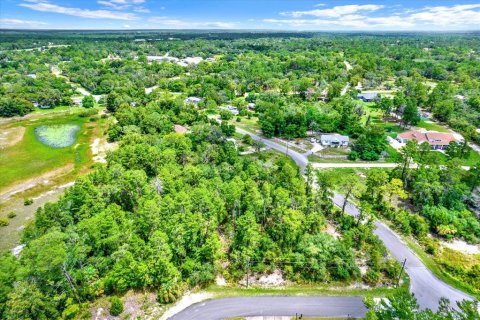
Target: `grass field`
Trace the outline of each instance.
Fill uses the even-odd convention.
[[[33,177],[38,176],[46,172],[71,164],[78,168],[87,161],[87,152],[89,148],[89,139],[93,126],[86,124],[89,118],[83,118],[76,115],[65,115],[57,118],[33,121],[24,121],[18,122],[12,125],[18,127],[23,125],[26,129],[23,139],[15,145],[1,150],[0,157],[0,166],[2,169],[2,178],[0,181],[0,190],[1,190],[17,182]],[[64,148],[52,148],[40,142],[34,131],[37,126],[44,125],[61,125],[63,124],[72,124],[80,126],[80,130],[76,134],[76,141],[72,146]]]
[[[92,159],[90,145],[94,137],[103,137],[107,128],[107,119],[96,117],[90,120],[90,116],[84,117],[79,116],[83,108],[66,113],[49,112],[20,120],[12,121],[0,125],[0,129],[25,127],[25,132],[22,139],[14,145],[0,149],[0,166],[2,170],[0,177],[0,217],[6,217],[9,212],[13,211],[18,215],[11,219],[8,226],[0,228],[0,253],[10,249],[19,244],[21,231],[29,220],[34,216],[36,209],[47,202],[56,201],[63,193],[66,185],[74,181],[77,176],[88,172],[94,164]],[[69,147],[54,149],[40,142],[34,132],[35,128],[42,125],[58,125],[61,124],[72,124],[80,126],[80,130],[76,132],[76,141]],[[20,192],[3,199],[1,194],[13,190]],[[23,198],[31,198],[35,201],[29,206],[24,206]],[[25,185],[28,189],[24,190]]]
[[[272,296],[276,295],[285,296],[307,296],[312,295],[335,296],[348,296],[379,297],[383,297],[397,290],[405,290],[408,286],[408,281],[406,281],[403,286],[397,289],[391,288],[373,288],[369,289],[361,288],[357,288],[344,283],[335,283],[311,285],[303,285],[297,284],[290,286],[275,288],[259,288],[255,287],[251,288],[229,287],[213,285],[209,286],[206,291],[214,294],[215,298],[242,296],[258,296],[265,295]]]
[[[480,299],[480,295],[478,292],[478,288],[474,288],[469,284],[463,282],[459,279],[455,277],[446,270],[440,267],[435,261],[433,257],[426,253],[424,249],[420,245],[415,242],[409,237],[402,236],[403,239],[428,268],[431,272],[446,283],[453,287],[465,292],[474,296],[478,299]]]
[[[432,122],[429,122],[425,120],[421,120],[416,126],[416,127],[423,128],[430,131],[447,132],[449,132],[449,130],[445,127],[436,123]]]

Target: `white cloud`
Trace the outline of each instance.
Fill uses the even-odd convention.
[[[0,18],[0,26],[3,27],[39,27],[48,25],[48,23],[40,21],[27,20],[15,19],[2,18],[1,20]]]
[[[305,16],[310,16],[332,18],[337,18],[343,16],[343,15],[354,14],[358,12],[370,12],[380,10],[385,6],[381,5],[368,4],[366,5],[352,5],[336,6],[331,8],[325,9],[319,9],[304,11],[300,11],[284,12],[280,13],[281,15],[294,17],[295,18],[299,18]]]
[[[471,25],[479,27],[480,25],[480,10],[473,10],[480,8],[480,4],[473,4],[471,5],[457,5],[449,7],[445,6],[427,7],[419,11],[413,13],[407,18],[410,20],[426,24],[437,26],[452,26]]]
[[[173,28],[196,29],[209,28],[216,29],[229,29],[235,27],[235,23],[230,22],[218,21],[200,22],[192,21],[188,21],[180,19],[168,17],[156,16],[158,17],[152,17],[148,19],[148,22],[156,24],[156,27],[169,28]]]
[[[133,11],[138,12],[144,12],[142,13],[151,12],[146,8],[138,5],[143,3],[146,1],[144,0],[98,0],[97,3],[103,6],[111,8],[117,10],[123,10],[133,8]]]
[[[133,20],[139,19],[136,15],[132,13],[122,12],[106,10],[96,10],[84,9],[72,7],[66,7],[50,3],[43,0],[38,1],[29,1],[18,5],[24,7],[34,10],[44,12],[50,12],[75,16],[86,18],[101,19]],[[121,0],[115,0],[118,1],[123,1]]]
[[[133,10],[134,12],[141,13],[150,13],[150,10],[148,8],[142,7],[134,7]]]
[[[264,19],[264,22],[277,25],[282,24],[297,28],[306,28],[313,29],[317,28],[330,29],[389,30],[478,30],[480,27],[480,4],[471,4],[467,5],[441,6],[429,6],[414,10],[410,9],[403,9],[396,7],[388,13],[380,10],[385,6],[369,5],[359,5],[337,6],[330,8],[318,10],[285,12],[280,14],[290,18],[276,18]]]

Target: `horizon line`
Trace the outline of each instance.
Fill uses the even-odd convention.
[[[367,29],[363,30],[347,30],[343,29],[329,30],[313,30],[291,29],[264,29],[257,28],[253,29],[241,28],[213,28],[215,29],[201,28],[190,29],[186,28],[157,28],[153,29],[149,28],[127,29],[120,28],[112,29],[100,29],[78,28],[35,28],[31,29],[27,28],[4,28],[0,27],[0,32],[7,31],[25,31],[29,32],[42,31],[102,31],[128,32],[149,31],[151,32],[158,31],[166,32],[171,31],[192,31],[225,32],[237,32],[246,31],[250,32],[254,31],[259,32],[292,32],[315,33],[321,32],[322,33],[327,33],[331,32],[338,33],[399,33],[465,33],[480,32],[480,29],[466,30],[392,30],[388,29],[382,30],[371,30]]]

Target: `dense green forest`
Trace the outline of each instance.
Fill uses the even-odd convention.
[[[0,318],[70,319],[87,315],[89,303],[102,296],[121,295],[131,289],[154,291],[160,304],[172,303],[189,289],[209,286],[220,273],[229,283],[239,283],[248,272],[264,274],[278,270],[294,284],[347,284],[361,281],[372,287],[393,287],[401,270],[373,231],[376,215],[391,221],[402,234],[415,236],[433,254],[431,235],[444,239],[459,238],[477,244],[480,238],[480,222],[466,202],[480,184],[480,165],[463,170],[461,161],[471,153],[466,144],[451,144],[441,163],[425,146],[409,143],[399,152],[388,154],[385,121],[395,118],[397,131],[421,122],[421,112],[429,112],[437,120],[461,132],[468,141],[480,141],[480,87],[479,38],[471,35],[401,34],[247,33],[195,33],[22,32],[13,31],[0,34],[0,117],[23,116],[39,108],[73,107],[76,87],[87,92],[81,99],[84,107],[105,106],[104,118],[111,117],[108,140],[119,144],[119,149],[108,154],[106,166],[96,166],[92,173],[80,177],[58,202],[43,206],[22,233],[24,248],[18,257],[8,252],[0,256]],[[289,157],[273,151],[260,151],[263,146],[235,133],[234,123],[254,119],[259,130],[267,138],[301,139],[309,134],[337,132],[353,138],[350,160],[376,161],[385,156],[399,163],[393,171],[373,170],[339,179],[334,172],[315,171],[309,166],[304,174]],[[443,307],[438,313],[418,311],[414,298],[407,295],[391,296],[392,304],[376,309],[372,306],[371,319],[393,319],[404,311],[415,319],[435,319],[460,312]],[[451,267],[451,272],[478,294],[480,267],[466,268]],[[339,190],[359,206],[361,214],[357,219],[335,207],[330,197]],[[169,61],[151,62],[151,57],[202,57],[202,63],[185,64]],[[368,104],[356,98],[361,90],[386,91]],[[227,111],[218,112],[219,106],[231,105],[239,110],[235,118]],[[379,121],[366,115],[373,110],[383,115]],[[191,96],[202,98],[196,105],[184,100]],[[187,133],[175,132],[175,124],[186,127]],[[468,313],[472,304],[464,303],[461,309]],[[240,154],[250,146],[255,152]],[[331,226],[339,233],[326,232]],[[98,103],[89,94],[100,97]],[[413,160],[419,167],[409,167]]]
[[[145,107],[121,107],[114,113],[118,121],[111,129],[120,143],[120,149],[109,156],[107,166],[79,179],[58,203],[47,205],[37,212],[35,220],[24,232],[23,240],[27,245],[18,260],[9,254],[2,256],[2,287],[0,296],[3,314],[12,318],[35,310],[38,316],[53,318],[77,308],[79,304],[104,294],[121,293],[132,288],[146,288],[159,290],[159,302],[172,302],[186,287],[201,286],[211,283],[224,264],[228,265],[225,276],[234,280],[244,276],[247,263],[254,273],[281,269],[289,279],[298,282],[351,281],[361,277],[354,257],[365,257],[370,270],[365,277],[365,281],[388,283],[398,272],[398,264],[387,258],[387,251],[372,231],[372,224],[360,224],[353,217],[335,214],[330,198],[331,185],[314,192],[311,185],[313,178],[306,183],[297,167],[285,156],[266,157],[262,154],[241,158],[233,143],[227,141],[221,125],[211,122],[195,109],[175,100],[160,100]],[[326,220],[335,218],[342,232],[342,238],[338,240],[322,231]],[[185,135],[172,132],[174,123],[188,124],[193,130]]]

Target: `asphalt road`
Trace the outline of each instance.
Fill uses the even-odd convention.
[[[410,291],[415,294],[421,309],[429,308],[436,311],[438,307],[438,302],[441,297],[445,297],[449,299],[454,307],[457,301],[474,299],[472,297],[448,285],[431,273],[423,263],[398,236],[395,232],[379,221],[375,221],[376,230],[374,232],[382,241],[396,259],[401,263],[406,259],[405,269],[410,278]],[[237,128],[237,132],[244,134],[250,134],[254,140],[260,140],[270,147],[286,153],[286,148],[279,144]],[[288,155],[299,165],[303,172],[309,160],[303,155],[292,150],[288,150]],[[353,203],[347,203],[346,212],[351,215],[356,216],[360,213],[358,209]],[[343,197],[339,194],[335,194],[332,201],[340,208],[343,204]]]
[[[439,298],[445,297],[449,299],[454,307],[456,301],[460,301],[473,298],[468,295],[448,285],[431,273],[429,269],[422,262],[399,237],[397,234],[384,224],[377,220],[375,223],[376,228],[374,232],[381,240],[394,257],[402,264],[406,258],[405,269],[410,278],[410,290],[415,296],[419,305],[422,309],[428,308],[437,311]],[[357,216],[359,212],[358,208],[348,201],[346,208],[346,212],[353,216]],[[333,199],[334,203],[341,208],[345,199],[342,195],[336,193]]]
[[[236,130],[239,133],[244,135],[247,134],[251,136],[255,140],[261,141],[267,146],[274,149],[286,154],[292,158],[295,162],[302,170],[303,172],[308,163],[308,159],[304,155],[293,150],[287,147],[277,143],[244,130],[237,127]]]
[[[258,296],[256,297],[237,297],[209,300],[195,304],[171,317],[170,320],[217,320],[235,317],[260,316],[295,316],[295,314],[313,317],[313,316],[336,317],[346,318],[350,316],[356,318],[362,318],[366,315],[366,310],[361,297],[328,297],[314,296],[296,297],[274,296]]]

